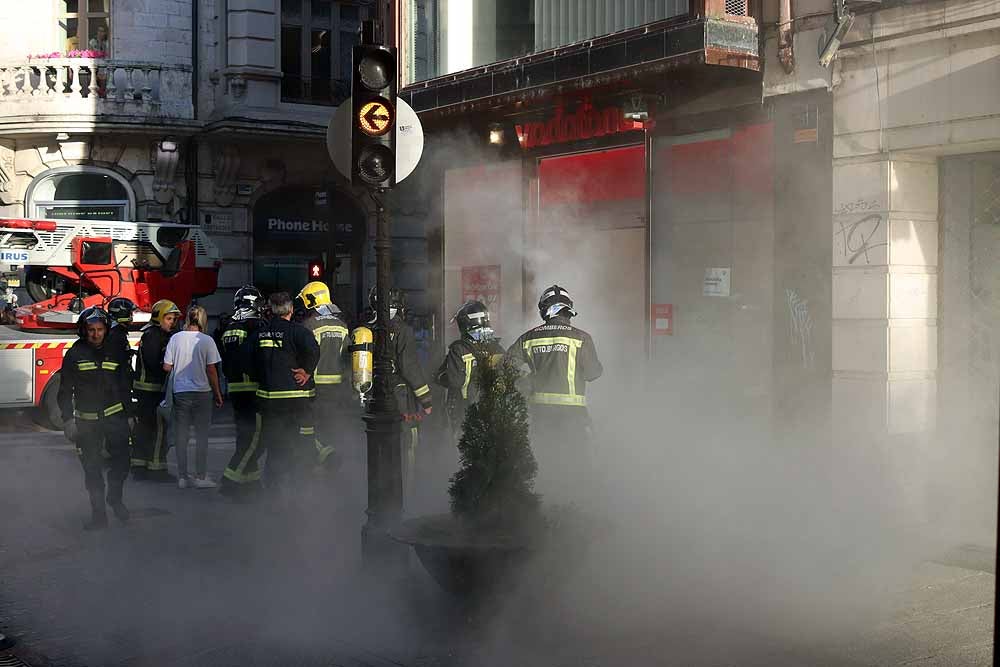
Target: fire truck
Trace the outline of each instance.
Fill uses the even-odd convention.
[[[77,340],[76,321],[80,311],[92,306],[105,306],[112,298],[127,297],[139,306],[134,318],[134,327],[149,321],[151,306],[160,299],[169,299],[185,310],[194,299],[214,293],[221,264],[219,251],[200,228],[173,223],[82,220],[36,220],[0,217],[0,300],[7,302],[2,312],[5,324],[0,325],[0,408],[33,408],[37,423],[50,428],[62,427],[56,397],[62,360],[69,347]],[[15,289],[25,290],[33,303],[18,306]],[[140,331],[131,331],[129,337],[135,347],[138,343]]]

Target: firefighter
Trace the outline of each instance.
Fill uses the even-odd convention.
[[[460,306],[452,320],[459,327],[460,337],[450,345],[446,356],[435,377],[436,382],[447,389],[447,399],[446,406],[453,435],[457,443],[467,407],[478,398],[477,374],[476,369],[482,355],[492,357],[505,354],[491,327],[488,309],[481,301],[469,301]]]
[[[401,415],[402,424],[401,439],[404,455],[404,480],[408,495],[412,493],[420,424],[424,417],[432,413],[432,396],[422,368],[417,358],[416,340],[413,330],[404,320],[405,298],[401,290],[393,288],[389,290],[389,348],[392,367],[390,381]],[[372,288],[369,295],[369,302],[372,313],[373,323],[378,311],[376,289]]]
[[[67,438],[76,444],[82,465],[91,507],[91,518],[83,527],[87,530],[100,530],[107,526],[106,502],[120,521],[127,522],[130,514],[123,502],[123,486],[129,471],[129,422],[131,403],[127,357],[119,346],[111,344],[107,337],[111,324],[111,317],[101,308],[89,307],[80,314],[77,325],[79,338],[65,355],[60,373],[61,379],[57,397]],[[105,497],[104,465],[108,467]]]
[[[320,349],[313,335],[304,327],[291,321],[293,313],[293,301],[286,292],[271,294],[269,301],[272,318],[257,328],[252,337],[251,357],[254,378],[258,384],[256,394],[261,424],[261,441],[267,449],[267,485],[278,493],[281,500],[286,500],[292,477],[299,471],[299,467],[313,449],[313,436],[308,433],[312,425],[311,400],[316,394],[313,374],[320,357]]]
[[[168,342],[182,313],[174,302],[167,300],[159,300],[152,306],[150,322],[145,326],[139,344],[135,378],[133,387],[137,402],[137,422],[133,434],[133,450],[131,460],[132,474],[135,479],[171,482],[175,479],[167,471],[166,455],[170,444],[165,434],[166,426],[157,409],[164,396],[166,373],[163,368],[164,353]]]
[[[576,473],[585,473],[590,447],[590,423],[585,394],[586,384],[599,378],[604,371],[592,339],[588,333],[572,325],[570,320],[577,315],[572,299],[564,288],[554,284],[543,292],[537,305],[543,323],[523,334],[509,349],[507,355],[517,363],[528,367],[528,399],[531,404],[531,428],[541,475],[572,467]]]
[[[128,337],[128,327],[132,324],[133,314],[137,307],[131,300],[123,297],[117,297],[108,302],[107,311],[112,321],[111,328],[108,334],[108,343],[119,346],[125,352],[129,359],[129,368],[132,369],[131,358],[131,349]]]
[[[218,344],[221,351],[223,368],[233,409],[236,428],[236,447],[223,476],[221,490],[223,494],[239,500],[249,500],[255,496],[260,484],[260,471],[258,460],[261,453],[260,438],[260,419],[257,413],[256,391],[259,385],[252,379],[252,370],[249,366],[249,347],[256,331],[260,325],[263,313],[264,299],[262,293],[254,286],[248,285],[238,289],[234,296],[233,313],[225,319],[218,337]]]
[[[304,326],[311,332],[320,348],[320,356],[315,372],[316,397],[313,404],[314,441],[316,448],[318,466],[335,465],[335,443],[339,424],[347,414],[347,391],[343,384],[348,327],[341,317],[341,311],[331,300],[329,288],[323,282],[313,281],[304,286],[297,297],[305,310]]]

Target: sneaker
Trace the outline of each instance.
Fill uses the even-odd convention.
[[[180,476],[182,477],[178,477],[177,484],[179,489],[186,489],[192,486],[192,481],[186,477]]]
[[[211,480],[206,477],[196,477],[191,480],[191,482],[194,488],[201,489],[206,489],[215,488],[219,485],[217,483]]]

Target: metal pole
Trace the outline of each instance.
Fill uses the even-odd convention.
[[[995,542],[994,597],[994,616],[993,639],[993,667],[1000,667],[1000,659],[998,659],[997,637],[998,627],[1000,624],[1000,611],[998,611],[998,599],[1000,599],[1000,584],[998,584],[1000,575],[1000,468],[998,468],[998,490],[997,513],[997,530]],[[998,427],[998,451],[1000,451],[1000,427]]]
[[[376,229],[374,248],[376,257],[376,319],[373,332],[375,345],[372,398],[364,418],[367,428],[368,496],[367,521],[362,530],[362,553],[367,566],[392,566],[406,563],[406,547],[393,542],[387,531],[401,520],[403,502],[399,412],[390,382],[393,368],[389,345],[389,324],[390,250],[389,221],[383,204],[376,192],[372,192]]]

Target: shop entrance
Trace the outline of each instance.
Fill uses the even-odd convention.
[[[284,290],[294,296],[311,278],[308,274],[309,262],[319,260],[323,265],[323,280],[331,289],[333,299],[349,319],[356,317],[364,306],[363,283],[363,246],[366,233],[366,217],[359,204],[349,195],[334,189],[298,187],[287,187],[265,195],[254,205],[253,216],[254,240],[253,278],[257,287],[266,294]]]
[[[533,311],[525,314],[538,320],[534,309],[539,292],[554,283],[565,287],[573,297],[579,315],[573,322],[591,334],[605,368],[604,376],[588,390],[594,415],[613,408],[623,389],[641,383],[646,354],[647,312],[648,240],[645,207],[645,151],[642,145],[541,159],[531,194],[536,209],[527,224],[525,308]]]

